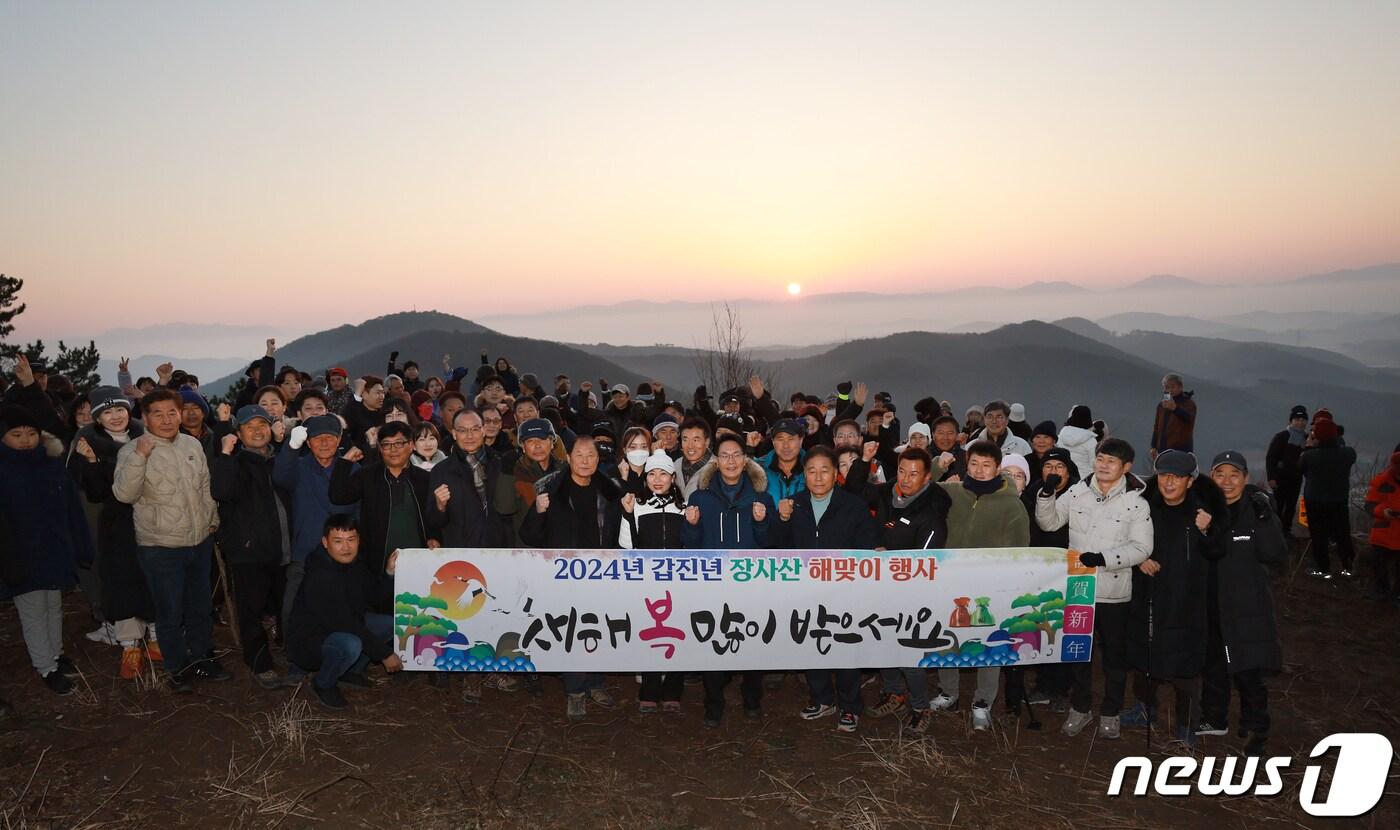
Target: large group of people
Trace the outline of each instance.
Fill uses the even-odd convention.
[[[416,548],[705,549],[894,550],[1044,546],[1072,549],[1099,574],[1093,637],[1103,686],[1096,708],[1090,663],[973,671],[968,715],[973,731],[988,730],[999,695],[1011,716],[1034,704],[1063,715],[1062,732],[1073,737],[1092,725],[1101,739],[1157,723],[1159,687],[1174,691],[1170,736],[1191,746],[1199,735],[1226,735],[1232,688],[1238,693],[1245,751],[1262,753],[1269,731],[1267,675],[1283,664],[1269,584],[1271,568],[1288,557],[1287,533],[1305,508],[1317,576],[1331,578],[1329,549],[1335,543],[1343,577],[1354,567],[1349,506],[1354,458],[1330,412],[1296,408],[1269,448],[1265,474],[1256,483],[1243,453],[1220,447],[1205,464],[1193,451],[1198,406],[1178,375],[1166,376],[1146,459],[1081,404],[1062,420],[1029,424],[1024,404],[994,400],[956,415],[950,402],[927,396],[901,414],[890,395],[842,381],[828,394],[795,393],[782,402],[756,377],[714,395],[703,385],[683,404],[656,381],[630,386],[521,372],[504,357],[458,367],[445,355],[440,376],[390,354],[384,375],[354,377],[337,366],[316,375],[278,362],[270,340],[231,401],[206,399],[197,378],[166,363],[154,377],[131,378],[123,359],[117,385],[79,391],[22,357],[3,391],[0,433],[0,582],[15,604],[34,671],[58,695],[74,690],[60,624],[63,593],[79,585],[98,625],[88,638],[122,648],[121,677],[158,676],[175,693],[235,676],[215,655],[215,627],[227,618],[250,681],[269,692],[305,683],[326,707],[345,708],[344,686],[370,686],[369,665],[401,671],[392,642],[393,575],[399,550]],[[836,717],[837,730],[855,732],[862,716],[896,717],[919,733],[964,699],[958,670],[940,670],[931,689],[926,671],[906,665],[805,672],[807,720]],[[1400,452],[1370,486],[1377,598],[1392,599],[1400,588]],[[642,713],[677,713],[689,682],[703,687],[703,723],[722,723],[729,672],[642,675],[636,704]],[[567,718],[616,704],[602,674],[562,675]],[[471,674],[464,695],[542,691],[536,675]],[[764,690],[784,677],[745,670],[739,684],[745,718],[762,718]],[[865,709],[865,683],[878,682],[878,702]]]

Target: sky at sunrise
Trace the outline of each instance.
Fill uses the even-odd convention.
[[[1400,259],[1400,3],[668,3],[79,3],[0,1],[0,271],[26,279],[18,337],[168,322],[335,325],[417,305],[471,317],[638,299],[781,298],[794,281],[808,294],[850,291],[895,292],[1060,279],[1098,287],[1168,272],[1203,280],[1264,281]]]

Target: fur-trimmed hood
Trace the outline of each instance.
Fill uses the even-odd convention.
[[[756,493],[763,493],[767,491],[768,478],[764,468],[753,459],[746,459],[745,472]],[[717,460],[713,459],[697,472],[698,490],[709,490],[711,483],[718,473]]]

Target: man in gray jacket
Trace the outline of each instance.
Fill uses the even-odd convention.
[[[173,691],[192,692],[192,679],[225,680],[231,675],[212,658],[211,562],[213,553],[212,535],[218,526],[217,508],[212,497],[206,456],[198,440],[180,432],[180,397],[170,390],[157,390],[141,398],[146,433],[119,450],[112,489],[117,499],[132,505],[139,559],[156,609],[156,628]]]

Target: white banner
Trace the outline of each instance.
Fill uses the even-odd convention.
[[[483,549],[403,550],[399,556],[395,580],[395,646],[407,669],[428,671],[627,672],[767,669],[1002,666],[1090,660],[1096,571],[1078,566],[1076,553],[1056,548],[1000,548],[927,551],[590,551]]]

